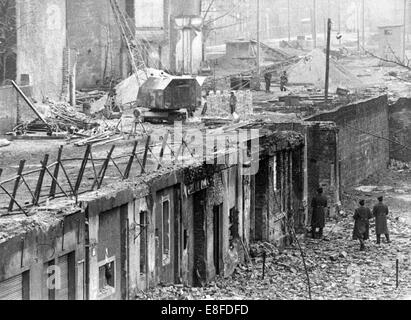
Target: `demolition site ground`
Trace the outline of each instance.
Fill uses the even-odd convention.
[[[190,288],[182,286],[164,286],[138,295],[136,299],[175,299],[179,300],[216,299],[245,300],[250,299],[297,300],[310,298],[308,287],[308,275],[312,300],[376,300],[409,299],[411,291],[411,238],[411,216],[409,211],[411,199],[411,170],[400,171],[388,170],[364,181],[361,186],[347,190],[343,194],[343,203],[339,217],[328,222],[322,240],[308,237],[299,240],[302,252],[296,242],[282,250],[268,243],[259,243],[251,246],[251,261],[237,268],[232,278],[219,278],[214,282],[202,288]],[[390,209],[388,222],[392,243],[388,244],[383,241],[381,245],[376,245],[374,225],[371,221],[370,238],[366,245],[366,251],[360,252],[358,241],[351,240],[354,224],[353,215],[360,199],[365,199],[367,207],[372,207],[381,193],[386,194],[385,201]],[[302,258],[303,251],[307,269],[305,270]],[[263,252],[266,252],[265,268],[263,264]],[[398,289],[396,266],[398,258]]]
[[[246,263],[239,266],[230,278],[217,278],[216,281],[199,288],[187,287],[180,285],[158,287],[149,291],[139,293],[136,299],[220,300],[225,299],[239,300],[248,299],[311,299],[315,300],[332,299],[350,300],[361,299],[373,300],[406,299],[411,296],[411,214],[410,210],[411,198],[411,171],[391,169],[369,178],[359,186],[344,190],[339,215],[335,219],[328,221],[322,240],[301,237],[285,248],[279,249],[268,243],[259,243],[251,246],[251,259],[246,259]],[[9,147],[1,149],[0,168],[4,169],[2,177],[9,177],[16,174],[20,160],[27,159],[26,169],[38,168],[46,153],[50,154],[50,163],[54,161],[60,145],[64,145],[64,154],[72,158],[82,159],[86,148],[67,145],[62,140],[38,141],[15,141]],[[375,234],[372,221],[370,239],[367,243],[365,252],[360,252],[358,242],[352,240],[354,222],[353,215],[360,199],[365,199],[367,207],[372,207],[376,202],[376,198],[381,194],[385,195],[385,201],[389,208],[388,226],[391,232],[391,245],[384,242],[379,246],[375,242]],[[409,83],[403,79],[402,69],[378,67],[376,58],[347,62],[351,70],[370,84],[378,86],[385,83],[392,96],[403,96],[408,93]],[[116,148],[114,156],[122,155],[132,150],[134,140],[115,142]],[[93,157],[98,158],[106,158],[109,146],[93,146]],[[159,126],[146,125],[156,143],[160,142]],[[257,93],[254,97],[255,101],[264,103],[273,98],[273,94]],[[67,167],[68,174],[76,176],[80,167],[81,159]],[[280,118],[269,102],[263,113],[267,117]],[[296,108],[295,115],[283,115],[288,121],[301,119],[301,108]],[[117,181],[119,177],[114,174],[115,168],[110,164],[107,180]],[[86,183],[92,184],[93,173],[88,171]],[[35,183],[38,175],[34,175],[27,182]],[[391,70],[397,71],[390,76],[386,74]],[[45,186],[45,193],[50,186],[50,181]],[[30,194],[20,194],[22,200]],[[118,163],[123,169],[127,162]],[[1,208],[9,203],[0,203]],[[273,93],[277,95],[277,87]]]

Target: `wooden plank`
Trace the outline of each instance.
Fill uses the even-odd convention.
[[[16,177],[14,188],[12,193],[12,197],[15,198],[20,184],[21,178],[21,176],[23,172],[25,164],[25,160],[21,160],[20,163],[17,174],[17,179]],[[14,203],[15,203],[13,199],[11,199],[9,204],[8,211],[9,212],[13,211]]]
[[[100,180],[101,181],[94,181],[92,189],[94,190],[95,185],[97,184],[98,189],[100,189],[103,182],[108,165],[114,151],[115,147],[114,145],[113,145],[110,150],[106,159],[102,167],[98,176]]]
[[[12,80],[11,82],[13,86],[17,91],[19,94],[25,101],[37,116],[49,129],[51,133],[52,132],[52,128],[50,126],[47,122],[35,107],[29,99],[15,82]]]
[[[72,184],[68,174],[64,167],[62,162],[60,162],[60,166],[67,180],[71,190],[73,196],[75,196],[74,188]]]
[[[133,148],[132,155],[131,155],[127,166],[124,175],[124,180],[128,179],[131,171],[132,165],[135,159],[136,155],[136,153],[138,145],[138,141],[135,141],[134,147]]]
[[[142,168],[142,174],[146,172],[146,166],[147,162],[148,154],[150,148],[151,136],[148,136],[147,139],[144,154]]]
[[[187,134],[186,132],[185,132],[182,138],[181,144],[179,148],[177,153],[176,158],[178,161],[178,157],[180,156],[180,154],[184,149],[184,145],[183,141],[185,141]]]
[[[47,164],[49,159],[49,155],[47,153],[44,158],[43,162],[41,162],[42,166],[42,168],[40,172],[39,177],[34,195],[33,202],[34,205],[37,205],[39,201],[41,193],[42,183],[43,185],[44,178],[46,171]]]
[[[30,187],[26,181],[24,177],[25,176],[21,176],[21,179],[27,188],[29,192],[33,199],[34,196],[34,193],[32,191]]]
[[[19,208],[25,215],[29,215],[27,213],[22,206],[18,203],[16,199],[12,197],[12,196],[0,183],[0,188],[10,197]]]
[[[75,195],[77,196],[84,174],[89,158],[90,153],[91,149],[91,145],[87,145],[84,157],[80,168],[79,173],[74,190]]]
[[[121,170],[115,161],[111,156],[110,159],[113,164],[119,173],[120,173],[122,180],[124,180],[124,176]]]
[[[64,140],[67,138],[64,136],[56,136],[38,135],[24,135],[20,136],[15,136],[11,137],[11,140],[23,140],[27,141],[42,140]]]
[[[169,132],[168,131],[165,137],[163,137],[163,140],[162,145],[160,153],[158,166],[157,170],[158,170],[162,167],[162,163],[164,155],[165,147],[166,147],[169,136]]]
[[[62,187],[58,182],[56,179],[47,167],[45,168],[47,173],[49,174],[52,179],[53,182],[55,182],[64,195],[68,198],[69,197],[67,193],[66,193]]]
[[[63,146],[60,146],[58,152],[57,162],[55,168],[53,178],[54,176],[50,190],[50,192],[49,197],[53,199],[55,196],[57,182],[60,168],[60,164],[63,150]]]
[[[94,162],[94,158],[93,157],[92,152],[90,152],[90,159],[92,164],[93,172],[96,180],[97,178],[98,180],[98,177],[95,164]]]

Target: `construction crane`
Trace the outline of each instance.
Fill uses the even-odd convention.
[[[142,83],[139,77],[139,71],[143,71],[148,79],[147,67],[142,53],[146,50],[145,49],[141,42],[136,39],[134,31],[134,28],[131,28],[126,16],[120,8],[117,0],[109,0],[116,22],[119,27],[121,34],[122,38],[126,44],[133,72],[136,76],[139,87]]]
[[[171,123],[182,120],[183,121],[189,116],[193,115],[194,111],[201,106],[201,89],[204,79],[187,76],[181,77],[163,74],[156,77],[149,74],[148,67],[145,62],[144,55],[149,53],[143,41],[136,38],[135,29],[130,24],[126,14],[121,9],[117,0],[109,0],[116,22],[119,27],[123,40],[127,47],[131,65],[139,86],[137,101],[137,108],[148,109],[148,111],[138,112],[142,116],[136,121],[161,122],[166,122]],[[143,71],[146,77],[143,82],[139,76]]]

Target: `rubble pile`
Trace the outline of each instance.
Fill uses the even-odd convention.
[[[354,222],[350,209],[340,219],[328,225],[325,231],[325,239],[321,240],[308,238],[300,243],[304,254],[310,281],[312,300],[345,300],[364,299],[368,300],[383,299],[396,299],[406,297],[411,291],[411,270],[409,264],[411,260],[411,252],[409,235],[411,231],[411,227],[395,217],[391,217],[389,224],[392,235],[393,243],[377,246],[373,240],[367,241],[367,248],[365,252],[360,252],[358,242],[352,240],[352,233]],[[201,288],[193,288],[181,286],[160,287],[148,292],[138,294],[136,299],[163,299],[174,300],[221,299],[244,300],[249,299],[298,300],[309,299],[306,271],[303,262],[299,248],[294,244],[282,251],[273,245],[266,243],[260,243],[251,246],[252,265],[239,265],[231,278],[220,278],[206,286]],[[399,258],[399,289],[396,288],[396,262]],[[266,252],[265,279],[262,278],[263,270],[263,252]],[[371,230],[371,238],[375,236]]]
[[[396,160],[392,159],[390,160],[389,169],[392,170],[398,170],[396,171],[403,170],[407,170],[411,169],[411,164]]]
[[[99,124],[85,114],[79,112],[67,103],[63,102],[56,102],[49,100],[43,104],[36,104],[35,106],[37,111],[43,116],[43,120],[38,119],[18,125],[14,130],[13,135],[24,135],[32,133],[49,132],[51,128],[53,134],[60,133],[64,135],[70,133],[76,132],[80,130],[90,130],[99,126]]]
[[[51,123],[56,125],[61,131],[84,130],[88,130],[94,127],[98,127],[98,123],[94,122],[91,118],[84,114],[79,112],[68,104],[63,102],[58,102],[49,101],[48,105],[49,105],[52,116],[46,120]]]
[[[95,90],[91,91],[86,91],[88,92],[82,91],[76,91],[76,104],[78,105],[82,105],[86,103],[92,103],[102,98],[106,93],[105,91]]]
[[[326,56],[323,51],[319,49],[315,49],[304,57],[298,62],[288,69],[289,83],[300,84],[311,84],[322,89],[325,85],[325,66]],[[330,64],[330,88],[333,91],[340,87],[356,89],[363,87],[364,85],[359,78],[354,75],[348,70],[346,69],[335,60],[331,59]]]
[[[124,139],[124,136],[120,126],[122,124],[122,120],[101,120],[95,123],[99,125],[89,130],[80,130],[75,132],[69,136],[68,141],[79,147],[84,146],[89,144],[98,145],[102,145],[108,143],[119,141]]]

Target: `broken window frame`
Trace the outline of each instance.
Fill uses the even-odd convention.
[[[50,301],[56,300],[56,288],[49,288],[48,285],[48,279],[52,276],[53,276],[57,277],[56,272],[57,271],[52,269],[50,272],[49,268],[57,268],[56,259],[53,259],[49,261],[44,263],[43,266],[45,273],[45,280],[44,284],[46,287],[47,296],[47,300],[52,300]],[[55,277],[54,280],[54,285],[57,285],[58,279],[57,282]]]
[[[171,203],[170,198],[169,196],[166,196],[162,198],[161,212],[162,230],[162,265],[164,266],[168,266],[171,262],[171,221],[170,216],[171,212],[170,207]],[[164,211],[164,204],[168,202],[168,218],[169,219],[165,220]],[[166,233],[167,234],[167,238],[168,240],[166,244]],[[167,231],[166,229],[167,226]]]
[[[114,256],[100,262],[98,265],[99,277],[99,293],[98,297],[101,299],[108,297],[116,293],[116,257]],[[112,265],[112,278],[111,282],[113,286],[107,283],[106,272],[106,266],[108,265]],[[101,272],[104,272],[104,287],[101,286]]]
[[[238,208],[234,207],[230,209],[229,216],[229,240],[230,248],[233,248],[235,240],[239,238],[239,213]]]
[[[148,212],[146,211],[140,211],[139,216],[140,222],[139,226],[141,231],[140,231],[139,235],[140,239],[140,273],[142,276],[146,275],[147,271],[148,251],[148,245],[147,247],[148,241]],[[141,240],[144,239],[144,241]]]
[[[274,155],[273,158],[273,186],[274,192],[276,192],[277,193],[279,189],[278,188],[278,180],[277,163],[277,155]]]

